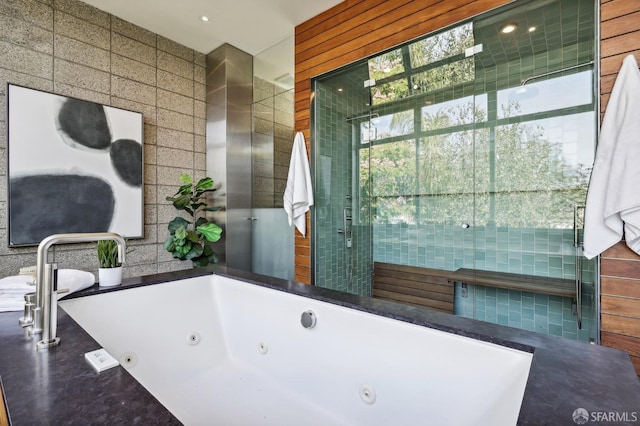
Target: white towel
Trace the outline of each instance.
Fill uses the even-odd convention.
[[[22,311],[24,308],[24,295],[27,293],[36,291],[35,280],[31,275],[19,275],[17,276],[11,276],[0,279],[0,312],[17,311]]]
[[[286,187],[283,198],[284,208],[288,216],[289,226],[293,223],[300,233],[306,237],[306,219],[305,214],[314,203],[310,171],[304,137],[302,133],[298,132],[295,137],[291,157]]]
[[[36,291],[35,280],[31,275],[17,275],[0,279],[0,312],[15,311],[22,311],[24,308],[24,294]],[[57,296],[59,300],[71,293],[82,290],[95,284],[95,275],[90,272],[72,269],[58,269],[58,291],[68,289],[70,292],[60,293]]]
[[[597,151],[589,186],[585,211],[584,244],[584,255],[590,259],[598,255],[622,239],[623,231],[627,246],[640,255],[640,72],[634,56],[629,54],[624,60],[614,85],[603,119]]]
[[[88,288],[96,283],[96,279],[93,273],[85,271],[72,269],[58,269],[58,292],[67,289],[70,291],[63,293],[58,293],[58,300],[72,293]]]

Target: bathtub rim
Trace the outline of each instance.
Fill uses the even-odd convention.
[[[348,294],[337,291],[238,270],[224,266],[216,265],[207,267],[163,273],[125,279],[120,287],[101,288],[97,285],[66,297],[69,299],[94,295],[208,275],[217,275],[373,314],[526,352],[532,353],[531,364],[518,419],[518,425],[555,424],[565,424],[575,409],[583,407],[590,411],[629,412],[640,405],[640,384],[628,354],[621,350],[575,341],[467,318],[379,299]]]
[[[209,380],[205,383],[217,383],[210,374],[211,370],[223,371],[230,366],[258,368],[292,393],[312,382],[309,377],[302,383],[285,379],[289,371],[296,371],[295,376],[305,375],[306,365],[361,364],[372,358],[378,360],[351,376],[346,372],[314,388],[328,390],[323,394],[339,393],[358,376],[369,377],[369,382],[375,382],[380,395],[390,396],[389,385],[395,395],[411,388],[430,399],[425,387],[433,386],[433,382],[460,380],[458,388],[449,386],[449,404],[466,399],[468,408],[473,403],[476,409],[460,411],[449,406],[443,410],[440,404],[432,408],[442,415],[472,416],[460,424],[474,424],[473,418],[481,415],[502,420],[499,424],[514,425],[521,405],[532,357],[530,353],[428,328],[286,292],[267,286],[257,286],[235,277],[212,274],[165,282],[160,285],[129,288],[120,293],[110,292],[68,300],[63,308],[70,317],[83,327],[117,358],[126,353],[135,353],[140,360],[152,358],[154,352],[167,352],[155,349],[150,353],[147,348],[154,347],[154,342],[139,338],[125,337],[126,344],[118,337],[123,335],[136,336],[145,335],[146,326],[132,325],[135,330],[126,331],[131,318],[141,315],[148,323],[156,325],[176,342],[191,329],[202,333],[202,342],[213,342],[214,347],[225,347],[226,356],[221,359],[215,354],[207,358],[216,360],[213,365],[202,366]],[[175,395],[189,394],[189,389],[178,393],[164,390],[201,371],[197,366],[182,374],[157,374],[156,368],[171,364],[168,360],[158,362],[154,368],[137,369],[142,363],[129,371],[154,395],[186,424],[193,424],[212,412],[198,412],[199,407],[208,407],[204,399],[188,409],[189,403]],[[310,394],[303,400],[312,401],[322,407],[337,407],[334,412],[351,418],[345,424],[359,424],[371,410],[355,415],[348,409],[359,405],[341,406],[342,401],[350,401],[349,394],[326,404],[320,402],[322,394],[317,399]],[[297,313],[306,309],[318,312],[322,330],[314,331],[319,337],[308,336],[297,320]],[[318,364],[307,362],[319,351],[348,354],[354,341],[357,345],[371,348],[346,363],[342,356],[324,364],[324,356],[318,357]],[[450,355],[438,355],[427,363],[424,358],[435,349],[434,340],[441,349],[453,344],[460,362],[443,369],[443,364]],[[401,410],[407,423],[426,414],[422,403],[415,401]],[[387,348],[396,348],[395,355],[403,358],[403,372],[414,372],[419,376],[398,381],[394,355],[375,355],[386,354]],[[183,327],[177,330],[165,322],[162,306],[169,306],[177,312],[176,321]],[[484,392],[463,383],[470,374],[459,374],[464,369],[474,377],[482,371]],[[267,341],[273,354],[266,363],[256,350],[257,344]],[[288,342],[294,347],[313,346],[312,352],[283,355],[289,349]],[[368,336],[359,338],[351,331],[346,331],[346,340],[341,332],[352,325]],[[213,314],[214,318],[192,317],[195,312]],[[477,361],[470,366],[464,361],[472,352]],[[394,367],[376,371],[389,360]],[[396,340],[395,334],[406,334],[412,338]],[[436,367],[432,373],[423,375],[429,364]],[[272,301],[276,310],[267,308],[266,301]],[[200,358],[194,352],[192,361],[199,364]],[[388,335],[396,344],[390,344],[382,335]],[[437,379],[438,374],[456,370],[458,374],[447,373]],[[175,359],[184,359],[187,354],[181,352]],[[464,393],[466,388],[476,389],[475,393]],[[495,390],[495,397],[485,391],[489,388]],[[272,326],[282,328],[274,334]],[[198,323],[209,325],[199,330]],[[294,337],[282,342],[282,336]],[[276,312],[275,320],[268,311]],[[430,388],[434,396],[440,392]],[[335,337],[334,333],[341,335],[344,340]],[[277,370],[270,369],[275,361]],[[278,416],[275,412],[264,417]],[[292,360],[298,360],[292,368]],[[249,377],[248,369],[243,375]],[[187,318],[194,322],[183,322]]]
[[[355,295],[334,290],[239,270],[223,266],[216,265],[208,267],[162,273],[124,279],[121,285],[113,287],[100,287],[96,285],[64,297],[61,301],[119,291],[210,275],[217,275],[259,286],[304,297],[420,326],[530,353],[534,353],[537,346],[535,340],[522,341],[507,331],[515,329],[497,324],[487,323],[488,327],[480,327],[484,322],[415,306],[411,306],[396,302]],[[507,332],[498,334],[499,329]]]

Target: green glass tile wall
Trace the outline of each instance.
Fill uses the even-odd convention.
[[[585,283],[583,287],[583,314],[582,329],[578,328],[577,318],[575,314],[572,299],[569,298],[479,286],[469,286],[466,298],[461,297],[461,284],[456,284],[455,313],[462,316],[499,324],[562,337],[573,340],[588,341],[593,339],[595,331],[593,304],[593,284]]]
[[[312,217],[315,223],[314,254],[315,285],[355,294],[367,296],[371,294],[371,228],[366,224],[360,224],[357,207],[362,201],[353,186],[353,171],[354,151],[352,144],[352,126],[347,120],[348,116],[359,113],[355,108],[363,104],[357,100],[350,98],[348,92],[340,91],[334,86],[320,84],[316,85],[317,109],[315,119],[315,143],[313,148],[315,180],[315,204]],[[344,228],[344,209],[351,207],[352,218],[352,240],[351,247],[346,247],[344,234],[337,231]]]
[[[369,60],[380,75],[371,75],[371,70],[359,62],[323,79],[315,92],[316,174],[321,203],[316,213],[316,283],[350,292],[342,278],[350,259],[338,234],[346,194],[354,195],[354,212],[361,212],[366,199],[357,199],[360,193],[371,197],[371,235],[361,231],[357,246],[370,241],[373,261],[447,270],[465,268],[569,279],[576,276],[576,253],[573,228],[574,210],[584,202],[596,139],[596,109],[593,78],[595,7],[593,0],[554,0],[547,2],[516,2],[441,33],[447,45],[438,45],[435,34],[423,39],[452,55],[432,57],[432,49],[422,52],[421,61],[408,61],[408,47],[421,43],[413,41]],[[585,261],[583,268],[583,327],[579,331],[572,299],[470,285],[465,298],[456,286],[455,314],[586,342],[596,335],[594,304],[595,265]],[[363,90],[363,82],[373,77],[370,99],[346,94]],[[511,34],[500,34],[502,23],[518,21],[518,30]],[[346,117],[363,116],[365,102],[373,119],[349,122]],[[451,37],[464,34],[464,50],[447,51],[461,41]],[[370,260],[361,246],[351,251],[363,257],[354,263]],[[350,288],[366,294],[364,277]],[[456,72],[442,71],[455,64],[466,65]],[[459,54],[471,45],[475,46],[473,56]],[[370,225],[363,220],[354,222],[365,229]]]
[[[458,225],[430,224],[426,225],[391,224],[373,224],[374,261],[448,270],[466,268],[571,279],[575,278],[575,249],[573,243],[573,230],[496,227],[492,226],[463,228]],[[482,286],[467,285],[467,297],[462,297],[461,284],[456,282],[454,305],[456,314],[467,317],[581,341],[587,341],[594,336],[594,321],[593,302],[595,271],[595,262],[584,262],[583,267],[583,319],[582,330],[578,329],[576,317],[573,313],[572,299]]]

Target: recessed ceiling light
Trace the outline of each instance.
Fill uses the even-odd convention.
[[[391,68],[389,67],[387,67],[383,69],[383,72],[387,73],[391,72]]]
[[[517,29],[517,25],[515,24],[505,24],[500,30],[500,32],[504,34],[508,34],[516,30]]]
[[[344,90],[341,88],[336,89],[339,91],[337,92],[341,92]]]
[[[209,20],[209,18],[207,16],[203,15],[202,17],[201,15],[199,19],[203,22],[208,22]]]
[[[537,28],[538,27],[532,26],[528,28],[529,33],[530,32],[534,32]]]

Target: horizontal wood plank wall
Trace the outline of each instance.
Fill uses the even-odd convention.
[[[600,69],[601,81],[601,112],[605,111],[612,88],[623,60],[628,54],[633,54],[640,64],[640,1],[634,0],[601,0],[601,41],[600,45],[601,53]]]
[[[624,350],[628,352],[637,371],[640,376],[640,257],[629,249],[624,243],[619,243],[603,253],[601,261],[601,318],[602,322],[601,339],[603,345]]]
[[[602,323],[601,340],[603,345],[625,350],[629,353],[637,371],[640,376],[640,258],[622,242],[604,252],[601,258],[601,317]],[[600,42],[601,58],[600,62],[601,86],[601,114],[605,111],[611,91],[624,57],[632,53],[640,64],[640,0],[601,0],[601,38]]]
[[[311,78],[364,58],[402,43],[507,3],[512,0],[347,0],[297,26],[295,30],[295,130],[303,132],[306,140],[308,153],[311,152],[310,114]],[[311,284],[310,239],[310,232],[304,237],[295,230],[295,281]],[[307,229],[309,229],[309,214],[307,214]]]
[[[450,313],[454,313],[454,289],[453,282],[448,279],[450,271],[393,264],[374,262],[374,271],[373,297],[386,300],[411,304],[439,311]]]

